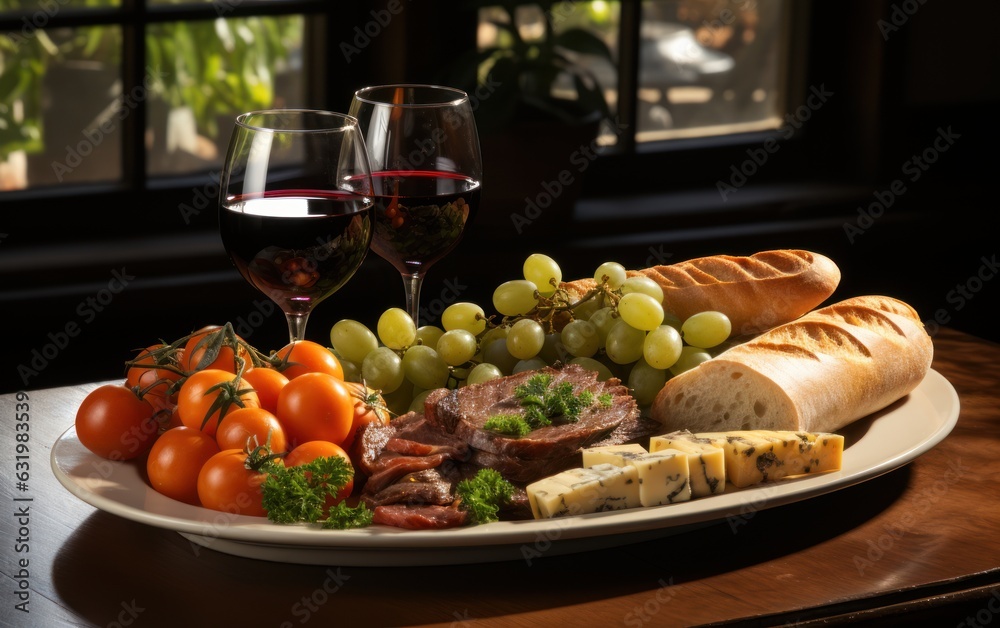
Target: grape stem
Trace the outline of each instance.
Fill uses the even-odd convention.
[[[575,319],[574,310],[583,304],[593,299],[600,298],[602,304],[606,302],[616,311],[620,295],[610,289],[606,280],[587,292],[576,301],[572,301],[570,295],[565,289],[559,288],[550,296],[546,297],[536,291],[535,296],[538,303],[533,309],[523,315],[511,316],[505,316],[502,320],[501,325],[509,325],[523,318],[531,318],[544,325],[547,333],[552,333],[570,321]],[[570,320],[564,320],[559,314],[568,314]],[[488,324],[493,322],[487,318]]]

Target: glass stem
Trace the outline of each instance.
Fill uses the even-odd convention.
[[[309,316],[309,312],[298,312],[290,313],[286,312],[285,314],[288,326],[290,342],[295,342],[304,339],[304,336]]]
[[[421,273],[404,274],[403,275],[406,303],[406,308],[417,327],[420,327],[419,318],[419,305],[420,289],[422,284],[423,276]]]

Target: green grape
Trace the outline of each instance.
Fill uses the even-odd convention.
[[[494,364],[484,362],[477,365],[470,371],[466,380],[466,384],[469,385],[480,383],[493,379],[503,377],[501,370]]]
[[[520,319],[511,326],[506,338],[506,348],[512,356],[520,360],[525,360],[535,357],[543,347],[545,338],[544,330],[538,322],[532,319]]]
[[[521,360],[516,363],[512,370],[512,374],[519,373],[525,371],[542,369],[547,366],[545,362],[537,357]]]
[[[416,342],[423,345],[435,348],[440,338],[445,332],[442,328],[432,325],[425,325],[416,329]]]
[[[491,328],[484,333],[481,338],[479,344],[481,353],[492,343],[497,340],[505,340],[509,331],[509,326],[505,325],[495,327]]]
[[[653,297],[645,293],[632,292],[625,294],[618,302],[618,312],[621,319],[633,327],[646,331],[650,331],[659,327],[663,320],[664,316],[662,305]]]
[[[606,365],[595,359],[588,357],[577,357],[570,360],[569,363],[578,365],[584,368],[598,373],[597,377],[599,381],[605,381],[615,376]]]
[[[537,357],[543,360],[546,364],[550,365],[562,360],[566,352],[565,347],[562,345],[559,333],[551,333],[545,335],[545,340],[542,348]]]
[[[407,412],[414,396],[414,389],[412,383],[404,378],[400,386],[391,392],[383,392],[382,396],[386,406],[392,417],[399,416]]]
[[[681,335],[677,329],[668,325],[662,325],[647,334],[643,346],[643,358],[651,366],[658,369],[668,369],[677,361],[681,354],[683,343]]]
[[[540,294],[544,296],[552,296],[562,279],[562,272],[557,262],[547,255],[535,253],[528,256],[523,265],[523,275],[525,279],[531,282],[536,286]]]
[[[458,329],[463,329],[477,335],[483,332],[486,328],[486,319],[484,311],[479,305],[469,302],[458,302],[448,306],[442,313],[441,318],[442,327],[447,331]]]
[[[450,373],[448,366],[444,360],[435,349],[424,345],[413,345],[407,349],[402,358],[402,365],[406,379],[413,383],[415,387],[426,390],[445,387]]]
[[[368,353],[378,347],[378,338],[363,323],[349,319],[341,319],[333,325],[330,332],[330,339],[333,347],[343,359],[360,364]]]
[[[643,345],[646,333],[642,330],[633,327],[623,320],[619,320],[609,332],[605,347],[607,356],[614,362],[618,364],[627,364],[637,361],[643,354]]]
[[[626,278],[621,287],[622,294],[639,293],[646,294],[654,298],[657,302],[662,304],[663,298],[663,292],[661,287],[652,279],[643,275],[637,275]]]
[[[640,358],[632,367],[628,379],[628,387],[639,406],[649,406],[667,381],[667,371],[663,369],[658,369],[651,366],[644,360]]]
[[[684,346],[678,359],[668,370],[675,376],[693,368],[706,361],[711,359],[711,355],[703,349],[692,346]]]
[[[682,322],[680,318],[675,314],[671,312],[665,310],[664,314],[664,319],[663,324],[668,325],[674,328],[679,332],[680,332],[682,326]]]
[[[591,357],[597,352],[601,345],[601,341],[596,326],[586,320],[575,320],[566,324],[561,333],[560,338],[561,343],[569,353],[575,357]]]
[[[536,286],[533,282],[526,280],[510,280],[497,287],[493,295],[493,303],[496,311],[505,316],[518,316],[526,314],[537,305]]]
[[[344,372],[344,380],[350,382],[354,382],[361,383],[361,368],[358,363],[353,362],[341,359],[340,362]]]
[[[378,337],[387,348],[401,350],[413,344],[416,339],[416,326],[411,316],[404,310],[400,308],[389,308],[383,312],[378,321],[376,332]]]
[[[704,311],[692,315],[682,323],[681,330],[684,341],[692,346],[704,349],[715,347],[729,338],[732,329],[730,319],[724,313],[716,311]]]
[[[483,361],[484,361],[496,366],[505,375],[509,375],[519,358],[515,357],[509,352],[506,342],[493,342],[483,350]]]
[[[456,329],[445,332],[438,340],[435,347],[438,353],[449,366],[458,366],[471,360],[477,352],[477,341],[475,336],[469,331],[462,329]]]
[[[384,346],[376,349],[367,355],[362,363],[361,368],[362,377],[369,387],[380,390],[384,393],[390,393],[398,389],[405,379],[401,358],[390,348]]]
[[[589,320],[597,310],[603,307],[604,301],[603,295],[598,295],[582,302],[573,309],[573,318],[584,320]]]
[[[620,288],[627,278],[626,268],[617,262],[603,262],[596,270],[594,276],[595,281],[599,284],[603,283],[605,276],[607,279],[608,287],[614,290]]]
[[[412,400],[408,408],[408,411],[415,412],[424,412],[424,402],[426,398],[433,390],[424,390],[414,395]]]
[[[614,309],[610,307],[601,307],[589,318],[589,322],[595,326],[602,346],[606,343],[607,336],[614,324],[620,320],[615,313]]]

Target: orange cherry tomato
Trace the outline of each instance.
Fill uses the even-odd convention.
[[[200,329],[189,338],[184,346],[182,363],[185,371],[189,372],[208,369],[219,369],[234,373],[239,372],[240,362],[235,358],[239,357],[246,368],[250,368],[252,358],[246,347],[246,343],[227,326],[210,325]]]
[[[116,384],[105,384],[88,393],[78,408],[75,419],[77,437],[88,450],[101,457],[112,460],[129,460],[147,453],[159,434],[159,423],[155,417],[156,409],[127,386]]]
[[[201,430],[214,437],[220,421],[230,412],[241,407],[260,407],[259,399],[246,380],[222,369],[206,369],[189,374],[179,389],[177,406],[180,419],[184,425]]]
[[[354,401],[354,410],[351,428],[341,445],[351,456],[356,456],[356,452],[353,451],[358,430],[368,424],[375,422],[387,426],[390,422],[390,414],[380,393],[360,383],[352,382],[345,382],[351,388]]]
[[[242,449],[246,451],[251,451],[257,447],[267,445],[270,453],[282,453],[287,451],[287,440],[284,429],[276,416],[267,410],[259,407],[246,407],[236,409],[228,413],[218,427],[216,432],[215,439],[220,449]]]
[[[350,388],[341,379],[326,373],[305,373],[290,380],[279,395],[277,417],[285,429],[289,445],[293,448],[304,442],[315,440],[324,440],[340,445],[348,435],[353,422],[354,402]]]
[[[273,414],[277,413],[277,401],[280,391],[289,380],[287,376],[274,368],[266,367],[256,367],[245,371],[244,378],[256,392],[260,402],[260,406]]]
[[[181,426],[166,431],[154,442],[147,459],[147,475],[151,485],[157,492],[177,500],[194,505],[200,505],[198,494],[198,478],[202,468],[209,458],[221,450],[212,437],[199,430],[185,426]]]
[[[169,390],[181,377],[181,365],[178,360],[179,350],[172,349],[167,345],[161,343],[152,345],[140,351],[136,358],[127,364],[125,385],[138,390],[140,395],[157,410],[172,408],[176,403],[176,391]]]
[[[297,446],[284,457],[284,464],[289,467],[298,466],[311,462],[317,458],[339,456],[345,459],[346,463],[351,464],[351,459],[343,448],[331,442],[330,441],[307,441]],[[350,496],[353,490],[354,482],[353,476],[338,492],[336,496],[329,496],[323,509],[328,509]]]
[[[248,453],[240,449],[229,449],[220,451],[209,458],[202,467],[198,476],[197,487],[199,500],[202,506],[210,509],[235,514],[265,517],[266,512],[263,506],[263,495],[261,486],[266,479],[266,473],[247,468],[246,461]]]
[[[307,340],[298,340],[290,343],[275,353],[281,359],[281,363],[276,368],[289,378],[293,379],[305,373],[320,372],[332,375],[343,381],[344,377],[344,371],[340,362],[330,349],[318,343]]]

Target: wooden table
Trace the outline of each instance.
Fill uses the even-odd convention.
[[[399,568],[316,566],[258,561],[196,547],[173,531],[147,526],[95,509],[71,495],[53,476],[49,460],[52,444],[71,423],[87,385],[27,392],[29,440],[27,491],[16,489],[17,395],[0,396],[4,440],[0,457],[4,511],[0,548],[4,587],[0,617],[2,626],[238,626],[361,625],[370,626],[653,626],[723,624],[852,623],[986,626],[1000,617],[1000,346],[944,328],[935,335],[935,368],[956,387],[962,404],[957,426],[942,443],[910,464],[866,482],[827,495],[758,512],[735,534],[725,522],[659,540],[584,553],[487,564]]]

